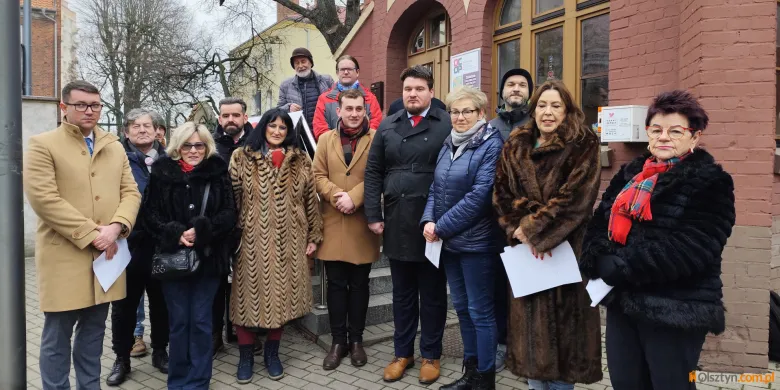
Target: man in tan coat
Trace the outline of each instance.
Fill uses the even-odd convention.
[[[97,124],[102,106],[99,91],[91,83],[75,81],[63,87],[61,108],[64,115],[63,123],[57,129],[32,137],[24,161],[24,186],[28,201],[38,216],[36,243],[36,269],[38,281],[40,306],[45,316],[40,355],[40,372],[44,389],[70,389],[69,377],[71,354],[71,336],[76,325],[76,332],[72,353],[78,389],[100,389],[100,361],[109,302],[124,299],[126,292],[124,272],[108,291],[103,291],[92,270],[92,263],[104,250],[110,259],[118,251],[116,240],[128,236],[135,222],[141,199],[124,150],[117,137],[100,129]]]
[[[353,367],[366,365],[367,357],[362,345],[362,340],[369,300],[369,275],[371,271],[371,264],[379,258],[379,237],[369,230],[363,207],[364,175],[368,154],[375,132],[369,129],[369,120],[366,116],[365,100],[361,90],[351,89],[339,93],[337,112],[340,118],[336,129],[324,133],[320,136],[314,159],[313,170],[317,191],[321,198],[323,214],[323,240],[317,256],[326,263],[328,310],[333,341],[329,354],[324,358],[323,365],[324,370],[333,370],[339,366],[342,358],[349,354]]]

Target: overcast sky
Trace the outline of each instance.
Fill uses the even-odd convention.
[[[227,14],[224,7],[214,7],[213,4],[218,4],[218,0],[180,0],[193,14],[196,26],[205,26],[214,25],[215,39],[220,46],[228,50],[249,39],[251,34],[249,31],[240,31],[246,29],[232,29],[227,28],[223,29],[218,25],[218,21],[223,20]],[[269,9],[264,20],[255,20],[259,32],[265,28],[276,22],[276,12],[275,3],[271,0],[255,0],[260,7]],[[243,0],[225,0],[226,5],[233,1],[245,1]]]

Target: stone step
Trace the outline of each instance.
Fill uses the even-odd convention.
[[[389,268],[373,268],[369,276],[369,291],[370,295],[375,295],[387,293],[392,291],[392,280]],[[313,301],[315,305],[321,302],[321,298],[322,292],[320,284],[321,276],[312,276]]]

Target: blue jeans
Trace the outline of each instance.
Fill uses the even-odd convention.
[[[530,379],[528,379],[529,390],[531,389],[536,390],[574,390],[574,384],[572,384],[560,381],[541,381]]]
[[[464,346],[464,358],[476,357],[478,363],[477,372],[487,372],[495,370],[495,357],[497,345],[497,330],[495,318],[494,283],[498,255],[486,253],[455,253],[447,251],[443,251],[441,256],[448,283],[453,304],[459,319],[461,333]]]
[[[144,333],[144,327],[143,322],[145,319],[144,302],[145,298],[145,294],[141,296],[139,305],[137,311],[137,318],[136,327],[134,332],[134,336],[138,337],[142,337]]]
[[[168,389],[177,390],[208,390],[212,374],[212,310],[213,300],[220,281],[217,277],[199,275],[194,277],[181,280],[161,282],[168,310],[170,327]]]

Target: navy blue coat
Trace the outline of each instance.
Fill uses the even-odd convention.
[[[486,125],[464,146],[466,150],[456,159],[452,160],[454,147],[450,136],[446,139],[438,157],[433,180],[424,213],[420,223],[422,228],[427,222],[434,222],[436,226],[435,232],[439,238],[443,240],[443,250],[459,253],[501,253],[505,245],[503,237],[492,208],[492,196],[496,167],[504,143],[498,130]]]
[[[143,224],[137,224],[128,238],[128,244],[132,259],[128,267],[130,271],[137,269],[142,269],[146,271],[150,271],[151,263],[151,258],[154,253],[154,244],[150,243],[150,239],[144,230]],[[136,148],[130,142],[126,137],[122,143],[126,152],[134,179],[143,198],[150,177],[150,173],[145,162],[147,156]],[[154,146],[160,157],[165,157],[166,153],[162,145],[155,141]],[[142,207],[138,214],[140,215],[145,212]]]

